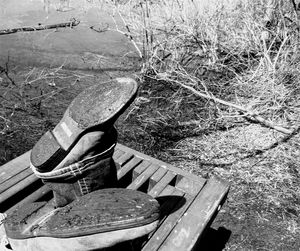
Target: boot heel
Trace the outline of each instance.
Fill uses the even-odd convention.
[[[66,154],[65,150],[60,145],[55,138],[55,137],[51,131],[48,131],[41,137],[37,143],[32,151],[34,151],[34,158],[32,158],[32,165],[40,167],[45,173],[45,171],[49,171],[59,163],[61,158],[62,157]],[[48,161],[51,157],[52,163],[46,167],[47,166],[42,164],[44,163],[48,164]]]

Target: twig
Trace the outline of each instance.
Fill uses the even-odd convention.
[[[242,112],[247,117],[268,127],[276,130],[285,134],[292,134],[293,130],[288,129],[277,125],[272,122],[265,119],[259,115],[254,112],[249,110],[244,107],[225,101],[215,97],[211,94],[206,94],[196,90],[196,89],[190,86],[180,83],[179,84],[183,87],[191,91],[195,94],[202,97],[207,99],[212,100],[221,104],[232,107]]]
[[[264,18],[265,24],[267,27],[265,28],[270,28],[267,26],[271,25],[271,24],[274,20],[275,11],[277,7],[278,3],[277,0],[268,0],[266,4],[266,12]]]
[[[89,28],[99,33],[105,32],[109,30],[109,26],[107,23],[106,26],[102,28],[97,28],[94,26],[90,26]]]
[[[0,66],[0,74],[3,73],[4,73],[11,83],[12,84],[15,86],[16,86],[16,84],[13,79],[9,76],[9,65],[10,57],[8,54],[7,60],[5,64],[5,67]]]
[[[127,33],[122,31],[119,29],[116,21],[113,15],[112,18],[114,22],[116,27],[116,31],[126,36],[131,42],[135,48],[141,59],[144,59],[143,53],[141,51],[135,41],[132,35],[132,33],[130,29],[128,24],[126,22],[124,18],[118,9],[116,10],[118,14],[121,19],[123,24],[127,31]]]
[[[5,35],[14,33],[19,32],[37,31],[42,30],[50,29],[61,28],[77,26],[80,22],[74,18],[71,21],[63,23],[53,24],[47,25],[43,25],[39,24],[38,26],[26,27],[15,28],[9,29],[0,30],[0,35]]]

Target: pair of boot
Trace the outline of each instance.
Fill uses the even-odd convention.
[[[113,125],[115,121],[134,99],[137,92],[137,85],[135,81],[124,77],[108,83],[96,85],[85,90],[75,98],[66,111],[62,119],[56,127],[42,136],[32,150],[31,155],[31,167],[35,175],[40,178],[53,191],[54,197],[51,202],[37,202],[23,205],[8,215],[4,223],[6,234],[13,250],[92,250],[110,247],[118,243],[140,237],[149,233],[157,227],[159,215],[159,205],[157,201],[147,194],[132,190],[117,188],[117,171],[112,156],[117,140],[117,132]]]

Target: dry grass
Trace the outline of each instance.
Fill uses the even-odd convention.
[[[113,5],[109,6],[114,17],[121,17],[122,22],[118,24],[116,30],[125,34],[135,45],[139,55],[143,57],[144,63],[142,71],[143,75],[156,79],[171,82],[177,85],[184,84],[202,92],[244,107],[263,116],[268,119],[285,127],[296,126],[299,119],[295,111],[299,105],[295,98],[298,89],[296,85],[298,76],[299,63],[297,50],[299,46],[298,35],[295,29],[295,23],[297,19],[290,3],[280,3],[274,15],[275,19],[266,29],[265,22],[265,13],[267,12],[266,1],[243,1],[235,0],[213,1],[193,1],[189,0],[179,1],[127,1],[121,5],[119,1]],[[237,110],[216,104],[221,116],[238,116]]]

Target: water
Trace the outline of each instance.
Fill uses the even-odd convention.
[[[108,65],[108,61],[116,61],[125,55],[135,55],[133,48],[125,36],[115,31],[107,31],[102,33],[98,33],[89,28],[93,26],[100,28],[108,27],[114,29],[114,22],[108,11],[103,8],[104,1],[70,0],[72,1],[35,0],[0,0],[0,29],[4,29],[31,26],[52,24],[68,22],[72,18],[80,20],[80,24],[73,28],[64,28],[30,32],[20,32],[12,34],[0,36],[0,64],[6,62],[8,58],[12,62],[25,65],[46,65],[51,66],[64,64],[66,67],[79,68],[104,67]]]

